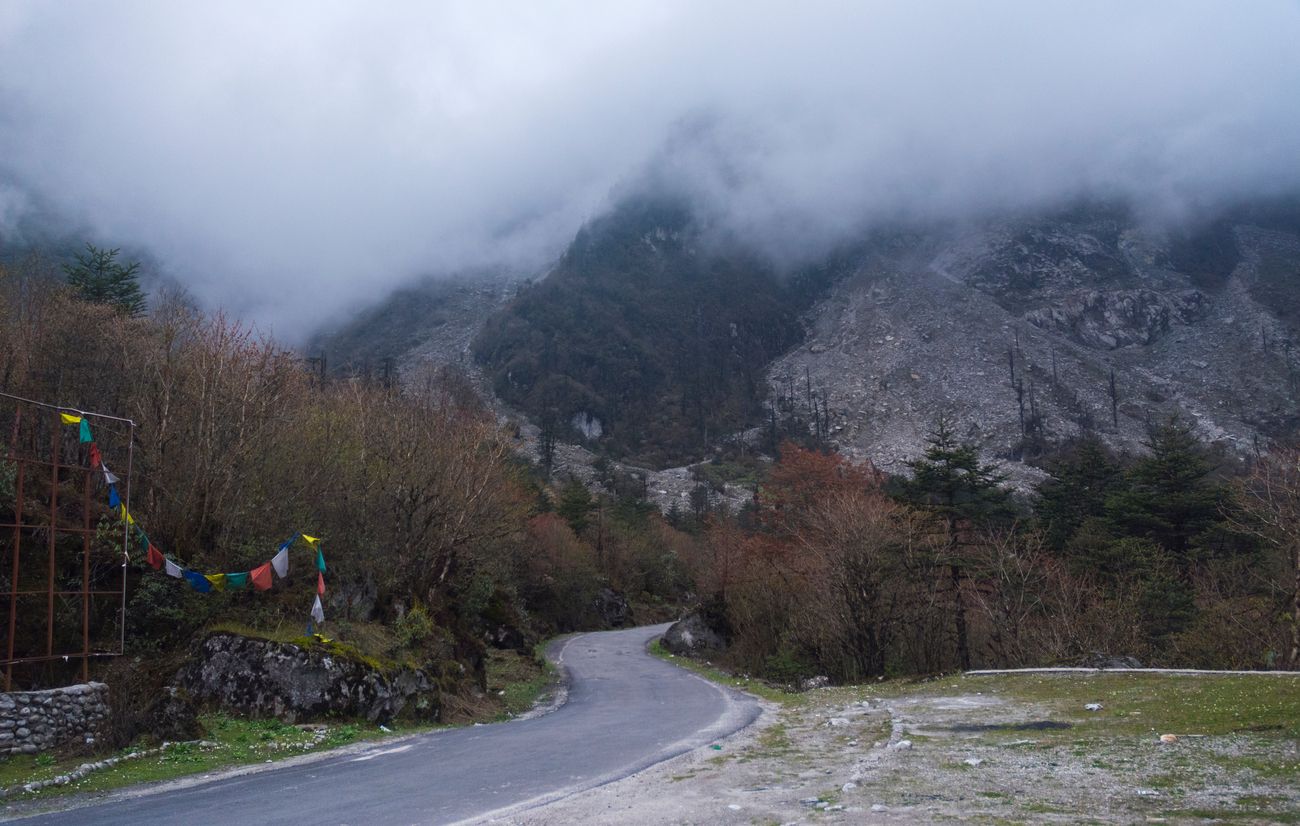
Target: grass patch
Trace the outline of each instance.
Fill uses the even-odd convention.
[[[770,701],[786,706],[798,706],[806,703],[805,696],[780,689],[755,678],[732,675],[711,664],[702,662],[686,657],[679,657],[666,650],[662,645],[660,639],[656,639],[648,646],[651,654],[702,676],[714,682],[744,691]]]
[[[524,655],[512,650],[489,649],[485,666],[488,692],[501,707],[497,719],[505,719],[529,711],[542,695],[559,679],[555,667],[540,654],[544,647],[540,643],[532,656]]]
[[[1008,675],[951,678],[931,687],[963,693],[974,691],[1047,705],[1077,725],[1076,732],[1148,736],[1154,733],[1221,735],[1242,733],[1300,739],[1300,677],[1262,675],[1169,675],[1122,673],[1118,674]],[[1084,703],[1102,702],[1103,711],[1084,712]]]
[[[9,799],[35,797],[47,798],[71,793],[102,792],[134,784],[166,780],[248,764],[272,762],[296,755],[330,749],[360,741],[380,738],[389,735],[376,727],[357,723],[332,724],[326,727],[325,737],[317,738],[315,729],[291,725],[275,720],[256,720],[220,715],[205,715],[200,718],[208,733],[207,739],[217,745],[204,749],[195,744],[177,744],[161,754],[125,761],[91,774],[78,782],[63,786],[48,787],[32,794],[12,795]],[[80,765],[103,757],[73,757],[57,758],[47,753],[37,756],[20,755],[0,760],[0,787],[12,789],[34,781],[46,780],[71,772]],[[133,746],[109,756],[123,757],[147,749]],[[416,731],[421,729],[410,727],[404,731]]]

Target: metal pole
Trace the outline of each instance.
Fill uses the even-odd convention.
[[[82,654],[82,683],[89,682],[89,645],[90,599],[89,587],[91,542],[90,538],[91,482],[90,468],[83,475],[83,526],[85,530],[82,535],[83,539],[83,575],[81,584],[83,649]]]
[[[24,485],[26,462],[18,458],[16,489],[15,518],[13,533],[13,541],[11,587],[9,610],[7,657],[5,680],[5,691],[12,691],[12,676],[16,628],[17,600],[20,572],[20,547],[22,528],[22,515],[24,504]]]
[[[61,435],[59,414],[55,411],[54,428],[51,438],[51,479],[50,520],[48,546],[48,588],[47,611],[47,656],[53,656],[54,624],[54,598],[56,538],[58,527],[57,522]]]
[[[123,555],[120,612],[120,627],[119,654],[125,654],[126,595],[127,587],[127,568],[129,560],[129,525],[123,519]],[[128,425],[128,462],[126,471],[125,504],[129,513],[129,509],[133,460],[134,430],[135,423],[129,419],[125,420]]]

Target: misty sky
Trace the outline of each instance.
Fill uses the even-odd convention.
[[[1300,189],[1300,4],[1297,0],[1065,2],[803,3],[720,2],[368,3],[31,2],[0,0],[0,233],[40,206],[88,228],[100,243],[145,247],[202,301],[255,319],[288,339],[417,275],[484,266],[540,267],[618,193],[651,176],[694,196],[711,217],[779,255],[813,253],[876,220],[950,215],[1050,204],[1082,195],[1131,198],[1154,217],[1175,218],[1228,199]]]

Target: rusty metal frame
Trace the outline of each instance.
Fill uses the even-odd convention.
[[[5,691],[12,690],[14,666],[80,658],[82,681],[89,679],[89,665],[92,658],[121,656],[125,643],[127,567],[129,559],[130,525],[122,521],[122,558],[120,587],[115,590],[90,588],[91,537],[96,532],[91,522],[92,504],[92,476],[99,471],[87,465],[62,463],[63,429],[60,414],[67,413],[126,425],[127,460],[122,500],[129,513],[135,423],[129,419],[50,404],[0,392],[0,397],[14,403],[14,418],[6,459],[16,467],[13,523],[0,523],[0,530],[12,530],[11,571],[8,594],[0,593],[9,602],[7,643],[3,658]],[[46,643],[44,653],[15,651],[19,597],[46,596]],[[21,590],[19,585],[24,530],[46,530],[47,580],[44,590]],[[118,596],[119,635],[115,651],[91,651],[91,598]],[[55,597],[80,596],[81,648],[73,651],[55,651]],[[57,589],[55,581],[59,535],[81,536],[81,587],[74,591]],[[19,451],[18,441],[24,411],[29,411],[37,422],[42,410],[52,416],[49,461]],[[27,523],[24,517],[25,487],[29,470],[38,471],[50,469],[49,523]],[[72,469],[82,472],[81,511],[81,527],[60,526],[58,518],[60,471]]]

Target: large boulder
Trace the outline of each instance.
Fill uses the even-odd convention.
[[[632,610],[624,595],[610,588],[606,587],[600,590],[594,599],[594,608],[604,627],[613,628],[629,627],[633,624]]]
[[[439,711],[437,678],[426,670],[367,661],[355,652],[336,643],[304,641],[303,645],[264,640],[218,631],[208,636],[177,676],[177,683],[195,702],[246,715],[274,717],[291,723],[331,717],[354,717],[382,723],[398,717],[436,721]]]
[[[664,634],[662,640],[663,647],[672,653],[679,655],[691,655],[713,651],[722,651],[726,646],[726,639],[721,632],[710,625],[704,613],[700,611],[692,611],[670,626]]]

